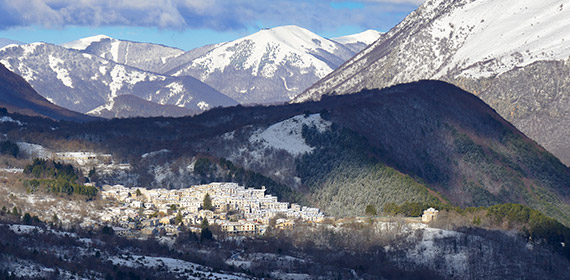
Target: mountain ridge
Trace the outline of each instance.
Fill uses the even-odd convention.
[[[353,55],[354,51],[336,42],[319,36],[306,29],[295,26],[282,26],[264,30],[233,41],[220,44],[188,62],[166,72],[174,76],[191,75],[221,91],[242,103],[262,103],[285,102],[318,79],[324,76]]]
[[[566,97],[570,91],[567,76],[567,62],[570,57],[570,48],[564,42],[570,35],[564,27],[569,24],[568,7],[564,7],[564,1],[552,0],[547,2],[529,1],[490,1],[486,0],[470,1],[456,0],[452,1],[427,1],[372,45],[339,68],[295,98],[293,102],[317,100],[324,94],[346,94],[366,88],[383,88],[396,84],[425,79],[437,79],[450,82],[481,97],[507,119],[532,138],[561,158],[566,164],[570,164],[570,144],[564,140],[570,138],[570,110],[570,104]],[[527,125],[540,119],[548,126],[566,132],[554,138],[548,136],[550,132],[538,126]],[[523,81],[520,69],[531,69]],[[531,86],[524,91],[518,86],[521,82]],[[552,118],[548,117],[551,111],[557,111],[558,117]],[[549,71],[548,67],[553,67],[558,71]],[[544,67],[534,67],[539,63]]]
[[[13,45],[0,49],[0,61],[16,73],[21,75],[25,79],[42,95],[55,104],[81,112],[87,112],[104,104],[115,96],[123,94],[133,94],[146,100],[161,104],[170,104],[201,111],[218,106],[230,106],[238,103],[192,77],[169,77],[127,66],[93,55],[55,45],[44,43],[33,43],[27,45],[17,46]]]
[[[185,53],[183,50],[159,44],[138,42],[115,39],[105,35],[99,35],[80,39],[79,40],[63,44],[64,47],[76,49],[81,52],[101,57],[115,62],[121,64],[140,69],[145,71],[158,73],[157,69],[161,68],[167,62]]]

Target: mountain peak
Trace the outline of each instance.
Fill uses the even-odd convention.
[[[101,40],[108,39],[112,39],[112,38],[106,35],[101,34],[99,35],[92,36],[69,42],[61,44],[61,46],[71,49],[81,50],[85,50],[90,45],[95,42],[100,42]]]
[[[379,37],[385,33],[370,29],[359,33],[343,36],[332,38],[330,39],[332,40],[345,45],[348,44],[358,43],[360,42],[368,45],[371,44],[379,38]]]
[[[252,40],[260,45],[273,44],[278,43],[289,47],[296,50],[314,50],[321,48],[326,51],[332,52],[339,47],[335,43],[316,34],[304,28],[294,25],[287,25],[285,26],[281,26],[268,29],[263,29],[258,32],[235,41],[234,42],[242,40]]]
[[[263,29],[251,35],[214,47],[198,57],[167,72],[174,76],[183,76],[187,75],[195,77],[242,103],[268,103],[288,101],[317,80],[325,76],[348,59],[353,56],[355,52],[341,44],[322,37],[306,29],[293,25],[289,25],[267,29]]]

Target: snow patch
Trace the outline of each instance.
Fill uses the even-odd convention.
[[[118,41],[113,41],[111,44],[111,48],[110,52],[113,61],[118,61],[119,59],[119,47],[121,43],[121,42],[117,40]]]
[[[152,157],[168,153],[171,151],[167,149],[162,149],[160,150],[151,152],[143,154],[141,157],[143,158]]]
[[[88,115],[96,116],[100,116],[102,112],[102,111],[106,110],[108,111],[112,111],[115,102],[115,98],[111,98],[106,104],[99,106],[91,110],[86,113]]]
[[[45,98],[50,102],[54,104],[56,104],[54,99],[50,97],[44,96],[44,98]]]
[[[42,231],[41,229],[36,226],[26,225],[12,224],[14,225],[9,225],[10,230],[18,234],[29,234],[35,231]]]
[[[99,69],[99,71],[103,76],[106,75],[107,71],[107,67],[103,66],[100,66]]]
[[[303,125],[316,128],[321,133],[327,130],[332,124],[332,123],[321,118],[319,114],[313,114],[308,116],[303,115],[299,115],[272,125],[264,130],[259,130],[249,138],[250,143],[254,144],[258,144],[264,147],[269,147],[277,149],[282,149],[295,156],[296,156],[306,153],[312,152],[314,148],[309,146],[305,141],[302,135],[302,131]]]
[[[30,157],[36,158],[49,159],[53,157],[54,153],[40,145],[24,142],[17,142],[18,147],[21,152],[29,156]]]
[[[36,42],[34,43],[24,45],[20,45],[20,46],[23,50],[23,55],[21,56],[28,56],[36,51],[37,47],[38,47],[45,44],[45,43]]]
[[[0,63],[4,65],[6,68],[12,72],[14,72],[14,70],[12,66],[8,60],[6,59],[0,59]],[[4,50],[5,49],[1,49],[0,51]]]
[[[58,79],[66,86],[70,88],[74,88],[73,85],[71,78],[70,78],[68,70],[62,67],[64,65],[64,61],[51,55],[50,54],[48,58],[50,67],[57,75],[57,79]]]
[[[175,96],[180,94],[184,92],[184,85],[178,82],[174,82],[167,85],[166,86],[170,91],[169,97]]]
[[[457,239],[466,238],[464,233],[434,228],[426,228],[422,229],[423,233],[422,240],[416,243],[416,247],[408,252],[408,256],[416,262],[416,263],[425,265],[429,267],[432,264],[438,262],[438,259],[443,258],[443,262],[447,264],[446,268],[451,275],[463,275],[469,266],[468,253],[463,251],[452,252],[444,251],[445,248],[437,245],[437,240],[452,238]],[[473,236],[469,236],[469,238],[479,238],[483,243],[482,237]]]
[[[130,256],[125,256],[113,257],[109,259],[114,265],[118,265],[130,267],[150,267],[157,268],[161,267],[172,273],[181,273],[187,279],[202,279],[206,276],[209,278],[234,280],[241,279],[248,279],[241,276],[221,273],[211,271],[211,269],[194,263],[176,259],[164,257],[155,257],[147,256],[134,255]],[[207,274],[207,275],[198,276],[194,276],[195,272]]]
[[[111,97],[113,98],[117,96],[117,92],[125,85],[130,85],[132,86],[140,82],[144,81],[147,77],[146,73],[137,71],[127,71],[124,65],[115,65],[113,69],[112,69],[110,73],[112,81],[109,85],[111,92]]]
[[[18,67],[18,72],[19,72],[21,77],[23,78],[28,82],[35,80],[35,75],[37,72],[31,68],[23,64],[19,64]]]
[[[204,101],[200,101],[197,105],[201,110],[205,111],[209,109],[210,108],[210,104],[208,104],[208,103]]]
[[[15,123],[20,126],[23,126],[23,123],[8,116],[3,116],[1,117],[0,118],[0,123],[5,123],[9,122],[11,123]]]
[[[23,169],[19,168],[0,168],[0,172],[9,173],[14,174],[23,173]]]

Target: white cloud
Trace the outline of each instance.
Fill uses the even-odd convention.
[[[171,29],[198,28],[205,28],[217,30],[232,30],[255,26],[260,23],[271,25],[295,24],[314,30],[332,29],[345,25],[361,26],[366,28],[385,29],[394,25],[394,18],[400,19],[419,4],[421,0],[356,0],[367,7],[363,9],[333,9],[331,3],[339,1],[313,0],[309,1],[287,0],[276,1],[256,0],[147,0],[34,0],[24,1],[0,0],[0,28],[7,28],[13,26],[40,25],[48,27],[62,27],[67,25],[90,26],[122,25],[137,26],[152,26]]]
[[[422,4],[427,0],[364,0],[360,2],[386,3],[405,4],[414,4],[418,5]]]

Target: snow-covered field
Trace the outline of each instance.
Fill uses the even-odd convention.
[[[46,267],[40,264],[21,259],[17,259],[10,257],[4,257],[0,263],[0,269],[7,269],[14,276],[19,277],[25,279],[35,279],[45,277],[54,276],[56,269]],[[57,275],[58,279],[79,279],[83,280],[94,279],[90,277],[83,277],[80,275],[74,274],[68,271],[58,269]]]
[[[118,265],[130,267],[163,268],[172,273],[175,273],[186,279],[214,279],[212,278],[221,279],[233,280],[244,279],[252,279],[243,275],[236,275],[228,273],[213,272],[211,268],[206,267],[193,263],[171,258],[134,255],[121,255],[119,256],[110,258],[110,260],[114,265]],[[197,273],[200,276],[196,276]]]
[[[261,151],[262,150],[268,148],[281,149],[286,151],[290,154],[297,156],[306,153],[312,152],[313,148],[306,143],[302,135],[302,129],[304,125],[309,127],[318,129],[321,133],[328,129],[332,123],[321,118],[319,114],[314,114],[307,116],[303,115],[299,115],[275,124],[274,124],[263,130],[260,130],[251,136],[249,140],[251,144],[259,145]]]

